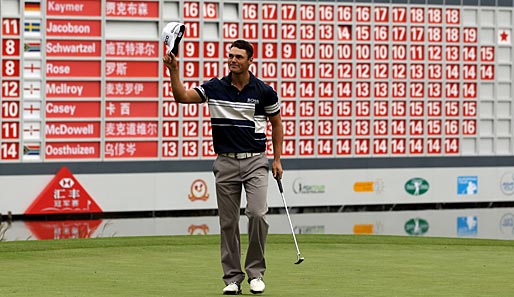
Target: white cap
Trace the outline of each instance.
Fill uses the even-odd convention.
[[[185,29],[185,25],[181,23],[177,22],[169,22],[164,28],[161,35],[161,41],[167,46],[166,54],[170,55],[170,52],[177,56],[178,53],[178,46],[183,36]]]

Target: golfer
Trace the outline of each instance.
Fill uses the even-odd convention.
[[[214,150],[218,155],[213,165],[216,184],[216,191],[221,233],[221,261],[225,286],[222,294],[233,295],[242,294],[241,285],[246,276],[241,267],[240,236],[239,224],[242,187],[244,186],[247,202],[245,213],[249,220],[248,231],[249,243],[245,261],[245,270],[247,275],[251,293],[258,294],[264,292],[265,286],[263,279],[266,268],[265,255],[265,246],[269,227],[265,217],[268,210],[267,201],[267,191],[269,171],[269,163],[266,154],[266,126],[268,118],[272,126],[272,137],[273,151],[272,174],[282,177],[281,155],[283,136],[282,120],[280,114],[280,106],[276,92],[268,85],[253,75],[248,69],[253,61],[253,47],[248,41],[236,40],[231,44],[227,61],[230,73],[221,79],[213,78],[199,86],[188,90],[184,88],[179,75],[177,59],[172,53],[163,57],[164,64],[169,68],[172,90],[175,100],[180,103],[208,103],[210,111]]]

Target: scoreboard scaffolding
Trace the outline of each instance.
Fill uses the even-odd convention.
[[[512,156],[514,152],[512,43],[513,1],[377,1],[373,2],[305,1],[141,1],[59,0],[43,1],[1,0],[1,64],[0,163],[99,161],[210,159],[214,157],[208,105],[179,105],[174,102],[167,71],[161,60],[164,50],[159,40],[161,30],[169,21],[181,21],[187,26],[179,51],[180,73],[187,88],[197,86],[210,78],[227,74],[226,52],[233,39],[246,39],[254,45],[256,57],[251,71],[276,89],[280,99],[285,136],[283,158],[327,158],[437,156]],[[268,155],[272,154],[269,140]]]

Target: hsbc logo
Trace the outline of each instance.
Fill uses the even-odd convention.
[[[73,179],[69,178],[62,178],[59,183],[60,187],[64,188],[65,189],[72,188],[74,184],[74,183]]]

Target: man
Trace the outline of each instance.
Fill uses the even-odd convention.
[[[265,286],[263,279],[266,267],[264,254],[268,228],[265,216],[268,210],[267,201],[267,193],[269,165],[266,153],[266,124],[268,118],[272,126],[272,140],[274,156],[272,164],[272,175],[282,177],[283,172],[280,158],[282,149],[283,133],[280,106],[276,92],[250,72],[249,68],[253,61],[253,46],[245,40],[238,40],[232,43],[228,56],[229,75],[220,79],[214,78],[193,89],[186,90],[180,79],[177,60],[173,54],[167,55],[162,59],[170,72],[172,90],[175,100],[180,103],[208,103],[210,111],[214,150],[218,155],[212,166],[216,182],[216,191],[221,232],[221,261],[224,275],[223,279],[226,286],[223,290],[223,294],[233,295],[242,293],[241,284],[245,277],[241,264],[239,219],[242,189],[244,185],[247,201],[245,213],[249,220],[248,231],[249,243],[245,261],[245,270],[247,274],[251,292],[255,294],[263,293]]]

